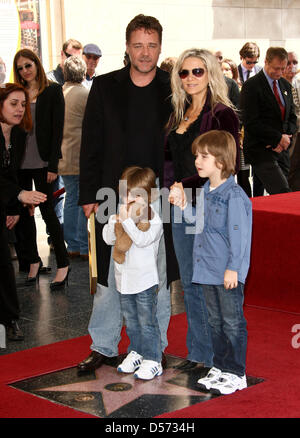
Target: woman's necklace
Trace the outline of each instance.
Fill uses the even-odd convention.
[[[37,97],[38,92],[38,88],[34,86],[27,88],[29,94],[29,98],[30,102],[35,102],[35,101]]]

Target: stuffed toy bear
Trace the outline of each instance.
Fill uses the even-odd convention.
[[[113,260],[120,264],[124,263],[125,257],[125,253],[128,251],[132,244],[132,240],[125,231],[120,220],[117,214],[117,221],[115,224],[115,229],[116,241],[113,250]],[[134,201],[127,205],[127,212],[131,207],[130,215],[139,230],[144,232],[148,230],[150,227],[149,219],[150,221],[153,217],[153,211],[149,205],[142,206]]]

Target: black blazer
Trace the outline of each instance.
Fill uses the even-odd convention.
[[[5,206],[5,208],[14,201],[21,190],[18,183],[17,175],[17,171],[20,165],[25,149],[26,133],[17,126],[13,127],[11,133],[11,144],[12,146],[10,154],[10,166],[7,168],[4,167],[4,161],[5,141],[0,125],[0,203],[2,206],[2,210]]]
[[[123,157],[126,150],[125,144],[126,136],[127,103],[128,99],[127,95],[130,65],[124,68],[95,78],[88,98],[83,123],[80,159],[80,180],[79,205],[100,202],[96,200],[97,191],[101,188],[110,188],[117,194],[119,179],[123,171]],[[157,68],[156,76],[158,88],[160,114],[161,150],[159,160],[160,166],[159,173],[161,188],[163,179],[164,151],[164,129],[172,110],[170,98],[171,94],[169,74]],[[107,280],[111,249],[102,239],[102,229],[104,225],[96,221],[98,272],[98,282],[107,286]],[[179,278],[177,262],[173,246],[170,224],[165,224],[164,229],[167,257],[167,269],[168,283]]]
[[[282,121],[279,105],[265,75],[263,69],[259,73],[245,82],[241,90],[240,101],[243,122],[245,131],[244,142],[244,151],[246,163],[255,164],[256,162],[277,160],[280,154],[272,151],[280,142],[282,134],[294,134],[297,129],[296,123],[297,119],[294,110],[292,91],[289,82],[282,78],[278,81],[285,103],[285,117]],[[272,148],[265,148],[270,145]]]
[[[61,157],[61,145],[63,136],[64,118],[64,109],[65,107],[64,98],[61,86],[50,81],[50,85],[37,97],[36,106],[35,129],[37,144],[40,155],[43,160],[48,162],[48,170],[51,172],[57,173],[58,169],[58,162]]]
[[[245,81],[244,80],[243,72],[241,64],[239,64],[238,67],[239,78],[242,85]],[[255,65],[254,68],[255,74],[257,74],[262,68],[261,66]]]

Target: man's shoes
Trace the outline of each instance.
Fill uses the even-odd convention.
[[[102,354],[95,351],[92,351],[89,356],[77,365],[77,367],[78,371],[83,372],[89,371],[93,371],[100,367],[104,363],[107,358],[107,357]]]
[[[179,365],[175,366],[174,367],[174,368],[182,371],[186,371],[191,370],[197,367],[202,368],[204,367],[204,364],[202,363],[194,362],[189,360],[185,360],[185,361],[180,363]]]
[[[10,324],[6,326],[6,335],[8,340],[13,341],[22,341],[24,340],[24,336],[22,331],[19,326],[17,321],[16,320],[12,320]]]

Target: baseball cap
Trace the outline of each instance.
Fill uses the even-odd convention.
[[[102,55],[102,53],[99,47],[95,44],[88,44],[84,46],[83,50],[83,54],[90,54],[95,55],[101,57]]]

